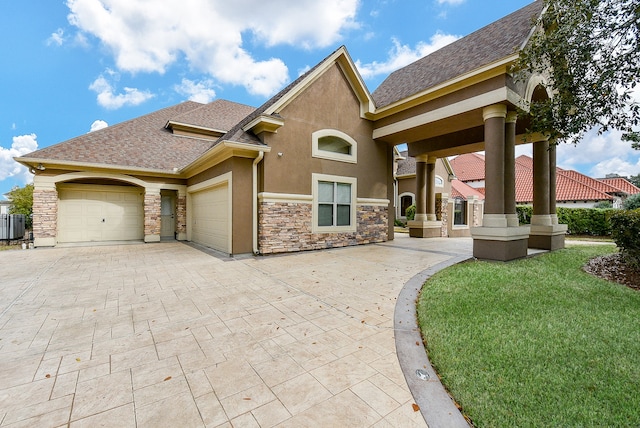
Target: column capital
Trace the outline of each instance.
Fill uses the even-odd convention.
[[[485,121],[491,118],[505,118],[507,115],[507,109],[506,105],[502,104],[496,104],[483,108],[483,120]]]
[[[430,156],[427,154],[422,154],[415,156],[416,162],[426,163],[430,163],[429,160]]]
[[[508,113],[507,111],[505,122],[508,123],[516,123],[517,119],[517,112],[513,111],[509,111]]]

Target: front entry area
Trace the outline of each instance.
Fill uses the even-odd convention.
[[[166,240],[175,239],[176,231],[176,191],[162,190],[161,193],[161,225],[160,236],[162,240]]]
[[[58,234],[57,239],[59,243],[72,243],[110,241],[142,240],[144,236],[144,211],[143,207],[144,189],[133,186],[109,186],[78,184],[60,184],[58,188],[59,197],[58,208]]]

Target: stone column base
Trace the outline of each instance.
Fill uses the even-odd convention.
[[[530,228],[526,226],[520,226],[518,227],[505,227],[501,228],[495,227],[480,227],[472,228],[471,232],[473,239],[473,256],[479,259],[502,261],[507,261],[527,257],[528,241]]]
[[[34,247],[54,247],[56,244],[56,238],[50,237],[44,238],[40,238],[36,237],[35,239],[34,237]]]
[[[542,249],[551,251],[565,248],[565,237],[567,230],[567,225],[563,224],[553,224],[551,225],[531,225],[531,232],[529,237],[528,246],[530,248]]]
[[[160,242],[161,240],[160,235],[145,235],[144,240],[145,243]]]
[[[408,221],[409,231],[410,237],[422,238],[441,237],[441,231],[442,223],[439,221],[414,221]]]
[[[176,235],[176,239],[179,241],[186,241],[187,239],[187,237],[186,232],[178,232]]]

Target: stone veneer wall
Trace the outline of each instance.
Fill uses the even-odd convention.
[[[176,233],[186,233],[186,196],[179,196],[177,200],[176,215],[177,219],[176,226]]]
[[[161,195],[158,193],[145,193],[144,200],[144,236],[156,235],[160,236],[161,220]]]
[[[350,233],[312,233],[312,204],[302,203],[276,202],[261,202],[259,209],[259,248],[261,254],[268,254],[332,248],[387,241],[388,208],[383,206],[369,206],[361,205],[357,206],[357,231]]]
[[[483,204],[477,201],[473,204],[473,213],[472,226],[474,227],[478,227],[482,226],[482,216]]]
[[[437,211],[439,210],[440,214],[441,224],[441,237],[448,237],[448,217],[449,213],[448,206],[448,198],[440,198],[436,201],[438,202]]]
[[[33,230],[34,238],[55,238],[57,234],[57,221],[58,199],[58,194],[57,190],[48,190],[34,189],[33,194]]]

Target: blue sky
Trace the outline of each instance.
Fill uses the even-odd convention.
[[[3,59],[0,76],[0,195],[32,180],[25,168],[13,161],[14,157],[190,99],[204,103],[220,98],[257,106],[341,45],[345,44],[372,92],[391,71],[532,2],[528,0],[247,0],[55,0],[4,2],[3,10],[5,18],[0,30],[0,54]],[[624,175],[640,173],[640,152],[634,151],[613,132],[602,136],[588,135],[578,147],[562,146],[558,152],[558,165],[594,176],[615,172]],[[519,153],[530,153],[530,147],[520,147]]]

